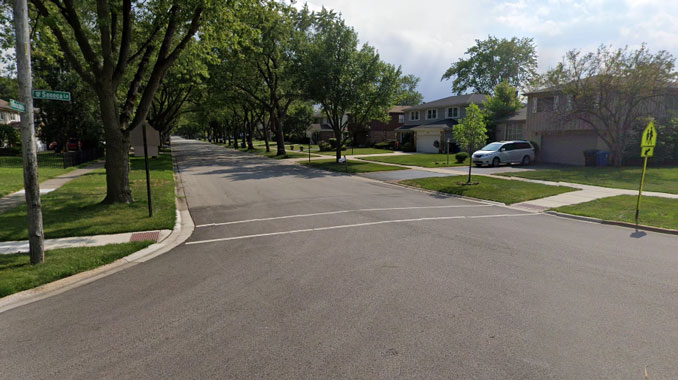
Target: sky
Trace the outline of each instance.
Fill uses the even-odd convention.
[[[340,12],[344,18],[358,33],[361,43],[367,42],[378,50],[383,60],[401,67],[404,73],[413,74],[421,78],[418,89],[427,102],[451,95],[451,81],[440,81],[441,76],[452,63],[463,57],[466,50],[474,45],[476,40],[484,40],[490,35],[500,38],[529,37],[534,39],[538,56],[539,72],[544,72],[559,62],[568,50],[578,49],[588,53],[603,44],[618,48],[626,46],[637,49],[644,41],[652,53],[663,49],[678,58],[678,0],[497,0],[423,0],[413,1],[385,0],[313,0],[307,2],[311,10],[320,10],[322,6]]]

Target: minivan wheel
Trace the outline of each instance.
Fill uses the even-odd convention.
[[[521,165],[526,166],[530,165],[531,161],[530,157],[528,156],[524,156],[522,160]]]
[[[498,166],[499,166],[500,163],[500,159],[497,157],[495,157],[492,161],[492,165],[493,167]]]

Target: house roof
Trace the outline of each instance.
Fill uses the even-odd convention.
[[[458,121],[454,119],[444,119],[442,120],[435,120],[428,123],[419,124],[413,125],[405,125],[401,127],[395,129],[395,131],[402,131],[400,132],[409,131],[434,130],[448,130],[452,128],[452,126],[458,124]]]
[[[515,112],[515,113],[507,117],[496,120],[496,122],[517,121],[526,121],[527,115],[527,107],[523,107]]]
[[[393,106],[389,111],[389,113],[404,113],[404,110],[412,106]]]
[[[479,94],[467,94],[463,95],[457,95],[444,98],[414,106],[405,108],[404,111],[409,111],[426,109],[457,105],[462,105],[474,103],[476,104],[480,104],[489,97],[489,95]]]
[[[332,129],[330,125],[328,124],[319,124],[315,123],[317,124],[312,124],[306,129],[309,130],[323,130],[321,131],[327,130],[332,131]]]
[[[0,109],[5,110],[3,111],[8,111],[17,113],[17,111],[13,110],[9,107],[9,102],[2,99],[0,99]]]

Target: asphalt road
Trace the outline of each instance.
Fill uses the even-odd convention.
[[[589,379],[644,379],[675,379],[678,375],[678,238],[651,232],[641,238],[631,237],[632,230],[524,212],[500,206],[420,192],[364,178],[328,173],[274,160],[245,155],[199,142],[175,140],[174,148],[182,173],[190,209],[197,227],[189,241],[166,254],[71,291],[0,314],[0,379]]]

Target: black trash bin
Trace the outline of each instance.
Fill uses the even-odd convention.
[[[586,150],[583,152],[585,157],[585,166],[588,167],[595,167],[596,165],[596,158],[598,153],[598,149],[592,149],[590,150]]]

